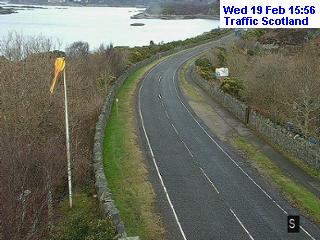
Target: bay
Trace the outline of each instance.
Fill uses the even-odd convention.
[[[44,6],[47,9],[39,9],[19,10],[18,13],[6,15],[0,15],[0,38],[4,37],[10,32],[14,31],[28,35],[41,35],[61,40],[63,48],[71,43],[75,41],[85,41],[89,43],[91,49],[97,48],[102,43],[107,44],[111,43],[115,46],[138,46],[149,45],[151,40],[157,43],[177,40],[181,40],[198,35],[215,28],[219,27],[219,21],[215,20],[196,19],[184,20],[139,19],[130,19],[131,16],[143,10],[139,8],[109,7],[88,7]],[[134,23],[143,23],[145,26],[130,26]]]

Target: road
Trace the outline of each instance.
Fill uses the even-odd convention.
[[[180,91],[177,80],[177,72],[183,63],[191,57],[199,54],[214,45],[221,45],[233,39],[230,35],[210,44],[185,51],[168,58],[156,66],[150,71],[142,82],[137,97],[137,110],[142,142],[146,152],[148,166],[152,182],[158,196],[159,210],[165,220],[167,227],[169,240],[180,239],[184,240],[239,239],[261,239],[265,240],[280,239],[320,239],[320,228],[303,217],[300,218],[301,226],[300,233],[287,233],[287,215],[300,214],[293,208],[270,186],[245,163],[242,158],[222,144],[195,115],[189,108]]]

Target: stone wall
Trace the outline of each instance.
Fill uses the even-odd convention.
[[[312,144],[303,138],[295,136],[294,134],[288,131],[283,127],[274,123],[269,119],[263,116],[257,112],[251,109],[245,104],[236,99],[230,95],[225,93],[215,85],[211,84],[196,73],[194,64],[191,68],[191,76],[193,81],[204,90],[216,101],[226,108],[242,122],[258,133],[269,142],[279,147],[293,156],[306,162],[314,167],[315,169],[320,170],[320,148],[319,144]]]
[[[113,102],[117,92],[129,75],[136,71],[138,69],[154,61],[156,57],[153,57],[137,64],[131,67],[122,75],[118,79],[109,92],[105,99],[98,121],[96,125],[96,129],[94,141],[93,158],[93,163],[95,178],[95,184],[101,212],[104,217],[110,217],[114,224],[118,237],[122,239],[126,239],[127,235],[125,231],[124,225],[120,217],[119,211],[113,201],[112,201],[110,188],[108,188],[106,176],[105,176],[103,160],[104,160],[103,153],[104,138],[107,121],[111,112]]]

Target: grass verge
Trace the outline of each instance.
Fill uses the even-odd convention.
[[[54,227],[52,233],[50,240],[72,240],[79,239],[102,240],[113,240],[115,236],[115,229],[110,219],[102,219],[99,212],[98,207],[97,199],[93,198],[91,194],[79,193],[75,193],[73,197],[74,204],[72,209],[69,208],[69,203],[67,198],[62,202],[58,209],[58,213],[61,217],[57,226]]]
[[[193,101],[202,102],[204,101],[192,85],[186,80],[186,76],[185,76],[190,65],[194,62],[197,57],[189,59],[187,62],[185,62],[179,71],[179,78],[178,78],[181,84],[182,88],[184,92],[188,93],[188,97],[189,95],[191,97]]]
[[[122,219],[125,223],[127,233],[130,235],[138,235],[143,239],[149,240],[154,239],[163,239],[164,233],[164,229],[160,217],[156,214],[155,207],[155,194],[150,182],[148,180],[148,174],[144,162],[143,154],[139,146],[138,141],[135,124],[135,94],[140,79],[155,65],[161,60],[135,71],[125,82],[117,94],[118,104],[114,103],[112,108],[112,112],[109,119],[105,134],[104,147],[104,160],[105,172],[109,187],[113,195],[113,198],[120,212]]]
[[[311,218],[315,222],[320,225],[320,201],[314,194],[309,191],[304,187],[296,182],[288,176],[266,156],[249,143],[242,137],[237,137],[233,139],[233,144],[236,148],[240,150],[246,154],[249,160],[263,175],[272,180],[290,202],[292,204],[303,212]]]

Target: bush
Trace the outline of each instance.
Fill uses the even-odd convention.
[[[212,66],[211,61],[210,63],[209,59],[205,58],[200,58],[195,61],[195,65],[200,67],[211,68]]]
[[[64,233],[65,235],[60,238],[59,236],[59,240],[72,240],[76,239],[95,240],[110,240],[114,239],[114,229],[111,224],[111,221],[108,219],[103,219],[89,220],[85,217],[80,215],[81,214],[77,214],[70,220],[72,221],[66,224]]]
[[[244,90],[242,81],[238,78],[234,77],[226,77],[222,83],[220,87],[223,91],[229,94],[238,98],[240,97],[240,94],[242,90]]]
[[[110,219],[105,219],[97,218],[96,207],[95,199],[91,197],[84,194],[76,194],[75,197],[75,203],[73,209],[68,209],[68,203],[66,200],[60,210],[64,212],[64,220],[55,230],[54,236],[50,240],[73,240],[77,239],[92,240],[110,240],[114,239],[115,233],[115,229]]]
[[[195,65],[197,66],[197,71],[200,76],[205,79],[211,81],[209,80],[214,80],[214,76],[215,69],[212,65],[209,59],[207,58],[200,58],[195,61]]]
[[[246,33],[242,35],[242,37],[240,38],[247,40],[254,38],[258,38],[264,35],[267,31],[266,29],[251,29],[247,31],[246,32]]]
[[[217,67],[224,67],[226,66],[226,62],[227,56],[226,58],[227,53],[225,48],[220,47],[216,48],[218,49],[217,59],[218,59]]]

